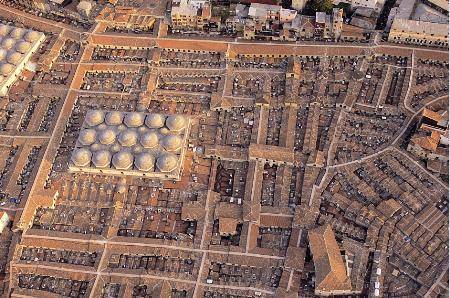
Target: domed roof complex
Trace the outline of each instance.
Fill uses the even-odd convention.
[[[178,159],[176,155],[167,153],[168,154],[164,154],[158,157],[157,161],[157,165],[158,169],[162,172],[169,172],[174,171],[178,164]]]
[[[101,168],[106,168],[110,166],[111,158],[111,154],[109,151],[105,150],[99,150],[93,154],[92,161],[92,162],[96,167]]]
[[[97,110],[90,110],[86,113],[85,122],[90,126],[95,126],[100,124],[103,123],[104,119],[104,112]]]
[[[122,132],[121,132],[119,136],[119,142],[122,146],[129,147],[133,146],[134,145],[137,143],[137,139],[138,137],[136,132],[132,130],[126,130]]]
[[[112,161],[113,166],[117,169],[120,170],[127,170],[132,167],[133,161],[133,156],[130,152],[126,151],[118,151],[120,152],[114,154]]]
[[[127,175],[160,179],[165,180],[180,179],[183,161],[186,150],[184,146],[188,135],[189,119],[183,116],[146,113],[94,110],[88,110],[86,114],[76,145],[82,148],[75,149],[74,154],[80,149],[86,149],[91,155],[86,166],[79,166],[87,161],[72,162],[69,166],[70,170],[117,175]]]
[[[146,172],[153,171],[154,169],[155,159],[153,155],[149,153],[142,153],[138,155],[137,155],[134,162],[135,166],[138,170]]]
[[[144,114],[135,112],[131,112],[133,113],[127,113],[124,120],[125,125],[126,125],[129,127],[137,127],[141,126],[144,122],[145,117]]]
[[[167,127],[172,131],[180,131],[184,129],[186,125],[186,121],[184,117],[180,115],[172,115],[167,118],[166,123]]]
[[[6,96],[10,88],[20,75],[20,74],[27,64],[35,51],[37,50],[44,37],[42,33],[18,27],[0,24],[0,74],[5,77],[0,82],[0,96]],[[26,40],[26,35],[30,35],[30,40]],[[9,64],[3,67],[7,63]]]
[[[179,136],[175,135],[169,135],[165,136],[162,142],[163,147],[168,151],[175,151],[181,148],[182,140]]]
[[[144,148],[155,148],[159,143],[159,138],[157,133],[153,131],[149,131],[151,132],[147,132],[142,135],[141,136],[139,141]]]
[[[117,111],[112,111],[107,113],[105,119],[105,123],[109,125],[119,125],[122,123],[123,119],[123,115],[121,112]]]
[[[148,127],[153,128],[159,128],[163,126],[164,126],[165,121],[165,117],[159,114],[150,114],[146,116],[145,123]]]
[[[91,153],[89,149],[83,148],[77,148],[73,153],[71,159],[73,163],[77,166],[82,167],[88,166],[90,163],[92,154]]]

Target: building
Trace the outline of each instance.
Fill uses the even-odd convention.
[[[338,5],[336,4],[342,3],[346,3],[350,4],[351,8],[351,9],[355,9],[359,7],[364,7],[373,9],[379,12],[382,10],[385,3],[385,0],[333,0],[333,4]]]
[[[20,75],[32,56],[37,50],[45,37],[43,33],[23,28],[0,24],[0,36],[1,40],[0,51],[0,96],[4,96],[7,94],[10,87]]]
[[[439,112],[435,112],[428,109],[424,109],[421,120],[418,125],[418,128],[412,136],[407,148],[408,151],[422,159],[429,161],[437,161],[447,163],[448,161],[448,113],[443,111]]]
[[[352,288],[350,280],[347,274],[345,265],[337,242],[333,231],[330,225],[328,224],[308,231],[309,244],[313,258],[315,270],[315,294],[319,296],[348,295],[352,293]]]
[[[82,0],[84,1],[80,1],[77,6],[77,10],[82,17],[87,18],[88,18],[90,14],[93,7],[93,6],[92,2]]]
[[[10,220],[10,219],[7,213],[3,211],[0,211],[0,235],[8,224],[9,224]]]
[[[292,0],[292,6],[291,4],[292,8],[293,8],[298,11],[302,11],[305,7],[307,2],[309,1],[306,0]]]
[[[177,30],[197,30],[202,31],[211,19],[211,7],[210,3],[204,0],[175,0],[172,2],[171,17],[171,23],[172,29]]]
[[[401,19],[394,19],[391,29],[389,33],[388,41],[392,42],[434,46],[439,47],[448,47],[448,24],[443,24]]]
[[[386,26],[385,31],[389,31],[388,41],[397,43],[418,44],[416,45],[439,47],[448,47],[448,21],[449,23],[448,13],[439,6],[443,6],[441,1],[418,1],[402,0],[397,7],[391,9]]]

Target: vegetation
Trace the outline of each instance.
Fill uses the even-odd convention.
[[[308,15],[315,15],[316,12],[325,12],[329,15],[331,13],[334,6],[332,0],[310,0],[312,1],[308,1],[305,7],[304,13]]]

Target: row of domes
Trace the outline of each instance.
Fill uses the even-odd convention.
[[[160,143],[164,149],[168,151],[176,151],[181,148],[183,141],[181,137],[177,135],[170,134],[163,136],[160,141],[160,135],[154,131],[149,131],[144,133],[139,136],[137,132],[133,130],[124,130],[117,135],[116,130],[108,128],[98,132],[93,129],[85,129],[81,131],[78,140],[81,145],[88,146],[94,144],[98,140],[101,145],[111,145],[117,141],[124,147],[130,147],[135,145],[139,142],[144,148],[149,149],[156,148]]]
[[[23,54],[27,53],[30,49],[31,49],[32,45],[30,42],[24,41],[17,41],[13,39],[9,38],[3,38],[3,40],[0,36],[1,51],[4,52],[0,55],[5,56],[6,56],[6,52],[17,52]]]
[[[99,125],[104,122],[108,125],[116,126],[124,123],[128,127],[139,127],[145,124],[151,128],[162,128],[165,124],[169,129],[171,131],[178,132],[184,129],[187,123],[185,117],[178,115],[165,116],[160,114],[147,114],[135,112],[128,113],[124,113],[116,111],[106,112],[98,110],[91,110],[87,112],[85,119],[86,124],[91,127]]]
[[[176,155],[168,153],[158,156],[158,158],[149,153],[142,153],[136,156],[127,151],[120,151],[112,155],[108,150],[100,150],[93,153],[88,148],[76,148],[73,153],[71,159],[74,165],[80,167],[88,167],[92,161],[96,168],[109,168],[111,163],[116,170],[131,170],[133,166],[140,171],[149,172],[154,171],[155,159],[157,168],[162,172],[171,172],[177,168],[178,164],[178,158]]]
[[[23,39],[27,41],[32,43],[38,40],[40,36],[39,32],[18,27],[14,27],[3,24],[0,24],[0,37],[8,37],[17,40]]]

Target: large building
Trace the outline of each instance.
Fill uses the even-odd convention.
[[[330,225],[326,225],[310,230],[308,234],[311,252],[312,252],[315,269],[315,294],[321,296],[344,295],[348,295],[352,293],[352,286],[349,278],[347,274],[345,265],[337,242],[333,231]]]
[[[10,87],[16,80],[19,76],[32,56],[36,51],[45,37],[43,33],[22,28],[0,24],[0,38],[1,42],[0,49],[0,96],[4,96],[7,94]]]
[[[189,0],[175,0],[172,2],[171,17],[171,23],[172,29],[177,30],[203,30],[206,24],[207,25],[211,18],[211,6],[209,2],[204,0],[191,1]]]
[[[442,47],[448,47],[448,12],[443,10],[441,1],[429,1],[421,2],[406,0],[402,0],[399,5],[391,10],[387,23],[386,30],[390,29],[388,39],[390,42],[414,44],[427,46]]]
[[[346,3],[350,4],[352,9],[354,9],[360,7],[364,7],[373,9],[377,11],[381,11],[382,10],[385,3],[385,0],[335,0],[332,2],[336,5],[340,3]]]
[[[107,112],[99,110],[90,110],[87,114],[69,165],[70,170],[76,172],[102,173],[112,175],[128,175],[145,177],[177,180],[180,176],[185,152],[187,133],[189,122],[185,117],[178,115],[170,115],[135,113],[124,113],[116,111]]]

